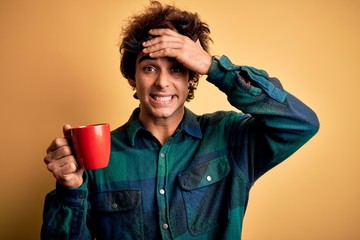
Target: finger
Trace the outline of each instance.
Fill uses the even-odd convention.
[[[57,174],[53,174],[55,178],[58,182],[64,186],[72,188],[77,188],[81,186],[83,182],[83,175],[84,169],[80,169],[75,172],[67,174],[62,174],[61,172],[58,176]]]
[[[62,159],[66,157],[73,156],[71,148],[68,146],[64,146],[50,152],[45,156],[44,161],[47,165],[48,164],[54,161],[59,161],[57,160]]]
[[[47,154],[56,150],[57,149],[58,149],[64,146],[68,146],[68,142],[66,138],[62,137],[59,137],[54,139],[46,150],[46,152]]]
[[[146,54],[153,53],[159,51],[164,51],[164,53],[170,52],[174,50],[179,50],[183,48],[183,46],[181,43],[177,42],[159,42],[159,43],[149,46],[143,49],[143,52]]]
[[[44,157],[44,163],[47,165],[53,163],[60,166],[65,164],[66,160],[67,162],[66,158],[74,158],[74,159],[76,158],[72,155],[70,147],[64,147],[49,153]]]
[[[157,36],[163,35],[176,36],[181,35],[175,31],[168,28],[157,28],[155,29],[151,29],[149,32],[149,34]]]
[[[161,49],[153,52],[149,52],[149,56],[153,58],[159,58],[166,57],[175,58],[179,56],[179,50],[172,48],[164,48],[166,49]],[[179,59],[178,60],[181,64],[181,59]]]
[[[184,40],[178,37],[166,36],[161,36],[154,38],[150,40],[143,42],[143,47],[145,48],[157,46],[160,47],[164,47],[164,45],[175,44],[180,44],[184,42]]]
[[[58,182],[63,185],[67,187],[73,188],[77,188],[81,186],[83,183],[83,179],[82,174],[83,176],[84,169],[80,169],[80,170],[76,172],[77,173],[63,175],[61,178],[57,179]]]
[[[163,28],[165,29],[152,29],[148,32],[152,35],[155,36],[157,37],[155,37],[144,42],[143,41],[143,46],[148,46],[163,41],[184,41],[184,38],[188,38],[187,37],[176,32],[170,29]]]
[[[80,168],[78,164],[73,156],[69,156],[62,158],[55,161],[52,161],[47,164],[47,167],[49,171],[53,173],[56,178],[58,178],[64,175],[73,173],[79,170]]]
[[[46,150],[46,153],[48,153],[57,149],[63,146],[65,146],[69,144],[68,140],[67,139],[63,137],[59,137],[54,139]],[[65,136],[67,135],[71,127],[69,124],[65,124],[63,127],[63,132]]]
[[[63,132],[64,136],[68,136],[70,132],[71,126],[70,124],[65,124],[63,127]]]

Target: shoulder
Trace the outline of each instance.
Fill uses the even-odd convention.
[[[200,115],[196,118],[198,118],[199,123],[215,124],[219,124],[222,122],[228,122],[237,121],[252,117],[248,114],[245,114],[241,112],[231,111],[215,111],[217,112],[202,114],[204,115]]]

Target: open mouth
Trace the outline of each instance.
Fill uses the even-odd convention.
[[[171,101],[174,97],[174,95],[165,96],[151,95],[150,95],[155,101],[160,102],[165,102],[163,103]]]

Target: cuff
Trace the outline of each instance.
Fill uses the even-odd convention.
[[[228,57],[223,56],[219,59],[214,57],[211,65],[209,71],[207,80],[212,83],[216,85],[221,91],[228,92],[231,88],[234,77],[240,77],[239,72],[246,72],[250,79],[254,82],[270,97],[279,102],[283,103],[287,97],[287,93],[280,88],[276,87],[270,80],[269,76],[265,71],[257,69],[252,67],[244,66],[239,66],[232,63]]]
[[[84,177],[84,181],[82,185],[78,188],[69,188],[64,186],[57,182],[56,185],[56,195],[58,200],[63,204],[76,207],[77,206],[83,206],[86,204],[88,195],[87,182],[87,178],[85,172],[83,176]]]
[[[234,70],[240,70],[241,68],[240,66],[236,66],[231,63],[229,59],[225,56],[221,56],[219,59],[217,56],[213,56],[211,65],[210,66],[208,74],[207,80],[215,85],[222,91],[226,93],[230,90],[232,81],[235,76],[236,78],[237,72]]]

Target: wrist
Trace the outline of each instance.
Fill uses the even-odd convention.
[[[215,55],[211,57],[211,60],[210,65],[208,69],[207,75],[208,75],[215,70],[218,69],[219,65],[219,60],[221,57],[217,55]]]
[[[208,74],[210,70],[211,65],[213,60],[213,58],[209,53],[208,55],[205,59],[204,57],[203,68],[204,69],[203,73],[200,74],[208,75]]]

